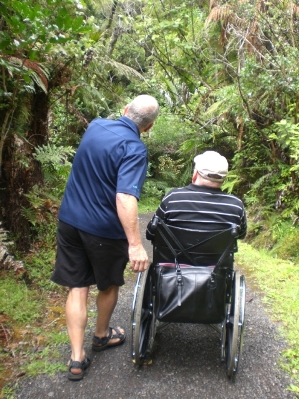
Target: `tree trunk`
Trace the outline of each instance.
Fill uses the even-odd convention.
[[[6,139],[3,150],[3,159],[0,197],[2,217],[6,227],[13,235],[18,250],[25,251],[29,249],[31,242],[31,226],[29,221],[22,216],[22,208],[29,205],[28,200],[25,195],[30,192],[33,186],[43,184],[43,176],[40,164],[32,156],[36,146],[40,146],[47,143],[48,135],[48,124],[47,120],[48,112],[48,95],[43,92],[37,92],[33,97],[30,105],[31,111],[31,123],[25,135],[21,138],[15,134],[11,133]]]

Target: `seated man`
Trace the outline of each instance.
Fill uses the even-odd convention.
[[[185,187],[173,189],[165,196],[155,214],[168,225],[173,226],[180,229],[192,231],[205,230],[223,230],[228,228],[234,224],[239,227],[239,233],[237,238],[244,238],[247,230],[247,223],[245,210],[242,201],[234,195],[227,194],[221,190],[221,186],[228,172],[228,163],[225,157],[214,151],[207,151],[202,154],[198,155],[194,158],[195,166],[192,178],[192,183]],[[154,238],[154,233],[151,220],[147,226],[146,237],[149,241]]]

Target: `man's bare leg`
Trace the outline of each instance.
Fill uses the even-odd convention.
[[[87,302],[89,287],[85,287],[81,288],[70,288],[66,303],[65,312],[66,310],[66,321],[68,333],[70,339],[71,345],[71,360],[76,361],[82,362],[85,357],[85,352],[83,348],[84,335],[87,322]],[[83,370],[72,368],[72,374],[80,374]]]
[[[109,328],[110,320],[114,310],[117,303],[118,297],[119,287],[112,285],[107,290],[103,291],[99,291],[97,299],[97,306],[98,312],[97,323],[95,332],[95,336],[99,338],[107,337],[109,333]],[[109,341],[112,344],[121,340],[117,338]],[[124,330],[119,328],[120,332],[124,334]],[[115,333],[115,331],[112,332]]]

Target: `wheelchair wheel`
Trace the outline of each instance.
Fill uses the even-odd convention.
[[[133,303],[132,316],[132,361],[138,365],[142,364],[147,354],[150,353],[153,345],[156,332],[156,321],[154,313],[154,300],[153,289],[154,291],[153,282],[153,268],[149,267],[145,272],[138,274]]]
[[[244,333],[245,317],[245,280],[244,276],[241,276],[239,271],[236,271],[234,276],[231,299],[231,304],[226,329],[226,349],[227,371],[228,377],[234,381],[235,379],[242,351]]]

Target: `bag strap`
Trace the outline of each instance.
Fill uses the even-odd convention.
[[[161,229],[159,229],[160,233],[161,236],[174,256],[176,271],[176,283],[178,291],[177,304],[179,306],[181,306],[182,302],[182,287],[184,283],[180,266],[177,260],[178,253],[177,253],[173,247],[170,242],[164,234]],[[174,235],[166,224],[159,218],[159,222],[174,241],[176,244],[185,255],[191,262],[193,264],[194,264],[193,260],[185,250],[181,244]]]
[[[158,220],[158,224],[162,225],[164,229],[172,239],[180,250],[191,263],[193,265],[195,264],[194,260],[182,245],[170,229],[165,223],[164,221],[157,216],[155,216]],[[223,261],[225,258],[228,252],[238,233],[238,229],[237,225],[232,225],[232,228],[226,230],[231,230],[231,239],[226,248],[218,260],[216,264],[212,274],[217,274]],[[178,254],[173,247],[162,231],[159,229],[162,237],[165,242],[171,251],[175,258],[176,261]],[[197,243],[189,247],[188,246],[188,250],[193,248],[204,242],[210,240],[208,239],[200,243]]]
[[[193,266],[195,262],[192,257],[188,253],[179,241],[175,236],[168,226],[167,226],[163,220],[159,218],[159,221],[160,223],[168,234],[172,239],[180,250],[191,263]],[[167,239],[161,230],[160,229],[160,233],[162,237],[171,251],[175,256],[175,260],[177,258],[178,254],[174,249],[170,242]]]

